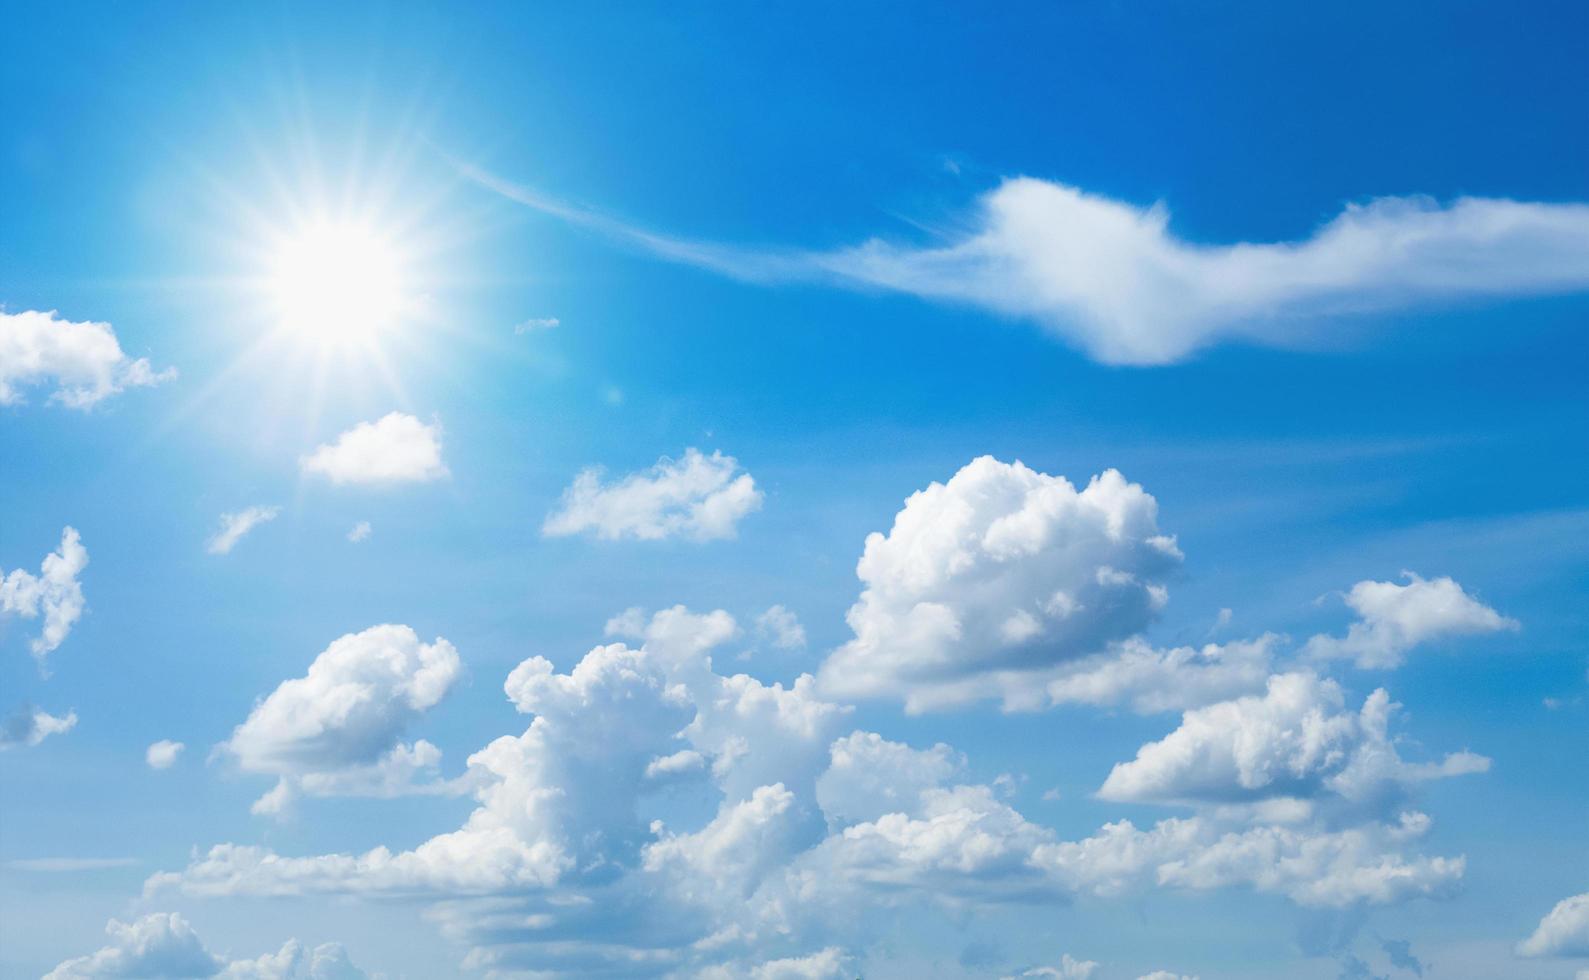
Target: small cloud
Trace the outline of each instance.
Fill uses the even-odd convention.
[[[775,604],[756,618],[756,627],[758,634],[769,639],[772,644],[781,649],[789,650],[803,648],[807,641],[805,631],[794,613],[780,604]]]
[[[1041,795],[1041,800],[1050,802],[1062,800],[1062,793],[1056,786],[1047,790]]]
[[[280,506],[251,506],[242,511],[221,514],[220,528],[207,544],[207,551],[213,555],[227,555],[241,539],[256,527],[275,519],[281,511]]]
[[[50,736],[70,731],[77,723],[77,716],[74,710],[63,717],[57,717],[25,704],[0,725],[0,750],[18,746],[36,746]]]
[[[47,655],[60,646],[84,610],[85,602],[79,576],[90,560],[76,529],[68,526],[63,528],[60,547],[43,558],[38,575],[19,568],[6,572],[0,567],[0,620],[9,615],[26,619],[43,618],[43,627],[39,636],[31,641],[30,650],[43,672]]]
[[[555,317],[546,317],[542,318],[532,318],[515,325],[514,334],[520,334],[557,328],[560,324],[560,320]]]
[[[175,763],[185,747],[184,743],[178,741],[160,740],[150,745],[146,752],[146,762],[152,768],[158,770],[168,769]]]
[[[334,484],[362,484],[371,485],[434,481],[450,475],[442,459],[441,426],[436,423],[427,425],[411,415],[393,411],[377,421],[361,423],[342,433],[334,443],[324,444],[299,460],[303,473],[324,475]]]
[[[367,539],[372,532],[372,527],[369,521],[358,521],[347,533],[346,538],[349,542],[358,543]]]
[[[715,451],[710,457],[691,447],[679,461],[664,457],[649,471],[631,474],[616,482],[603,485],[599,470],[586,468],[564,492],[559,508],[543,522],[543,535],[557,537],[589,532],[602,539],[658,540],[678,536],[700,541],[735,537],[739,520],[761,507],[762,495],[751,476],[740,469],[736,459]]]

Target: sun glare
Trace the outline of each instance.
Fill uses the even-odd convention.
[[[323,345],[369,344],[399,319],[404,310],[404,279],[399,255],[390,240],[373,227],[321,220],[279,240],[270,261],[267,291],[281,329]]]

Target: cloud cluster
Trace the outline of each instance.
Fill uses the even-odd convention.
[[[95,953],[61,962],[43,980],[111,980],[115,978],[222,978],[226,980],[364,980],[368,975],[354,965],[341,944],[329,943],[310,949],[291,939],[276,953],[262,955],[256,959],[227,961],[208,950],[187,920],[177,913],[153,913],[128,924],[112,919],[105,928],[111,943]]]
[[[394,411],[373,422],[364,422],[341,434],[335,442],[322,445],[300,459],[301,472],[327,477],[333,484],[384,485],[412,482],[427,482],[445,478],[449,472],[442,458],[442,430],[438,423],[426,424],[411,415]]]
[[[49,401],[84,410],[130,387],[153,386],[176,377],[175,369],[156,371],[146,358],[131,359],[123,352],[109,323],[60,319],[55,312],[26,311],[11,314],[0,309],[0,405],[14,405],[24,401],[23,389],[34,386],[51,386]]]
[[[31,652],[42,668],[48,654],[59,647],[83,612],[85,603],[79,576],[88,563],[88,553],[75,529],[68,526],[63,529],[60,546],[42,560],[40,573],[36,575],[19,568],[7,573],[0,567],[0,616],[11,615],[27,619],[43,617],[43,627],[39,636],[30,642]]]
[[[241,511],[221,514],[219,529],[207,544],[207,551],[213,555],[227,555],[241,539],[257,526],[273,520],[280,514],[281,507],[260,505],[246,508]]]
[[[518,663],[502,684],[506,698],[530,723],[474,752],[455,785],[475,798],[467,819],[409,849],[286,856],[261,846],[223,843],[146,883],[150,895],[171,887],[195,896],[323,894],[421,898],[444,936],[469,948],[466,967],[488,972],[538,971],[551,976],[824,976],[849,967],[877,937],[855,908],[886,916],[964,915],[1008,904],[1053,903],[1163,889],[1197,892],[1239,888],[1311,908],[1344,910],[1453,894],[1464,877],[1465,858],[1422,851],[1433,820],[1416,807],[1421,783],[1487,769],[1488,759],[1463,751],[1426,761],[1404,759],[1392,727],[1397,706],[1383,688],[1357,699],[1336,681],[1283,661],[1279,636],[1162,650],[1141,638],[1181,554],[1157,526],[1153,497],[1111,471],[1082,489],[1022,466],[984,458],[908,500],[889,533],[870,536],[858,572],[866,588],[849,614],[856,635],[811,675],[778,684],[718,668],[747,636],[727,612],[629,608],[606,623],[607,639],[564,670],[542,655]],[[407,786],[408,772],[431,763],[426,742],[399,742],[408,723],[443,694],[457,666],[441,639],[428,654],[406,627],[381,627],[336,641],[308,672],[265,699],[227,745],[246,770],[279,773],[285,792],[347,791],[349,783]],[[993,695],[1019,707],[1086,703],[1182,717],[1103,778],[1098,800],[1179,810],[1150,824],[1118,820],[1071,838],[1026,817],[1013,780],[975,781],[967,758],[949,744],[911,745],[854,726],[840,690],[896,697],[918,708]],[[798,622],[770,612],[757,618],[750,639],[792,634]],[[1093,964],[1078,960],[1045,969],[1085,976]]]
[[[1064,479],[984,456],[966,465],[945,484],[935,483],[909,497],[888,534],[870,534],[856,571],[865,588],[846,616],[855,637],[830,655],[818,675],[824,690],[841,697],[899,697],[913,711],[999,696],[1007,708],[1040,707],[1045,681],[1058,666],[1096,654],[1142,630],[1168,600],[1164,582],[1182,560],[1173,538],[1158,531],[1156,500],[1112,469],[1094,478],[1080,491]]]
[[[1311,338],[1327,320],[1476,299],[1576,292],[1589,288],[1589,206],[1464,197],[1443,205],[1425,197],[1385,197],[1350,205],[1304,240],[1213,245],[1187,241],[1171,231],[1169,210],[1161,204],[1146,208],[1045,179],[1010,177],[983,195],[965,230],[921,246],[875,240],[834,251],[756,250],[685,240],[636,228],[547,198],[467,165],[465,175],[512,200],[633,244],[664,258],[753,282],[819,281],[871,289],[881,288],[1032,320],[1098,360],[1114,364],[1152,365],[1176,362],[1203,348],[1230,339],[1287,347]]]
[[[393,796],[408,792],[454,791],[432,780],[441,752],[423,739],[409,745],[399,740],[407,728],[444,697],[462,670],[455,648],[442,637],[427,645],[406,625],[381,625],[338,638],[313,660],[305,676],[286,680],[255,706],[222,747],[244,772],[277,775],[278,785],[255,804],[255,813],[280,813],[296,794]]]
[[[1351,821],[1345,810],[1329,819],[1300,807],[1226,806],[1243,791],[1239,770],[1227,772],[1230,792],[1209,789],[1193,817],[1166,819],[1142,830],[1125,820],[1073,841],[1025,818],[996,786],[967,782],[965,758],[945,743],[919,749],[867,731],[845,731],[846,708],[820,698],[809,676],[788,687],[715,671],[712,654],[740,634],[731,616],[673,607],[648,617],[634,610],[615,620],[615,630],[643,641],[596,646],[565,673],[541,656],[520,663],[503,684],[509,701],[534,718],[522,735],[500,737],[468,759],[476,807],[461,826],[406,851],[287,857],[259,847],[220,844],[182,870],[152,876],[149,891],[175,887],[193,895],[363,894],[425,896],[443,933],[471,947],[469,965],[486,970],[540,969],[555,975],[636,976],[713,969],[744,975],[830,960],[869,938],[852,913],[858,907],[944,910],[1166,888],[1198,891],[1238,887],[1283,896],[1303,906],[1335,908],[1447,895],[1461,882],[1463,859],[1409,854],[1431,825],[1423,813],[1386,804]],[[1387,734],[1359,713],[1343,762],[1330,752],[1331,777],[1360,770],[1411,784],[1413,767],[1393,757],[1369,765],[1373,750],[1388,750]],[[647,813],[678,797],[716,802],[704,824],[676,829]],[[1338,694],[1322,689],[1315,699],[1342,714]],[[768,942],[793,948],[765,960]]]
[[[631,474],[614,483],[602,484],[600,470],[584,469],[563,494],[558,508],[544,520],[543,534],[554,537],[590,533],[601,539],[659,540],[674,537],[702,541],[735,537],[739,520],[760,508],[763,498],[750,474],[740,471],[738,461],[717,451],[708,456],[691,447],[679,461],[664,457],[647,472]]]
[[[1449,576],[1427,580],[1411,572],[1404,572],[1407,583],[1360,581],[1345,594],[1346,603],[1359,617],[1342,638],[1319,634],[1310,639],[1304,652],[1321,659],[1350,659],[1361,668],[1389,668],[1401,665],[1406,653],[1417,646],[1453,637],[1519,629],[1519,624],[1473,598]]]

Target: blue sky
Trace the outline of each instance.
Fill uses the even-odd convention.
[[[783,7],[40,6],[10,10],[0,93],[0,969],[3,976],[457,977],[525,975],[711,977],[1571,977],[1589,968],[1585,595],[1589,577],[1589,206],[1584,9],[1542,4],[1279,7],[1258,4]]]

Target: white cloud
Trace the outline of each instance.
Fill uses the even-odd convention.
[[[760,508],[763,498],[750,474],[740,471],[736,459],[715,451],[710,457],[691,447],[679,461],[664,457],[647,472],[630,474],[616,483],[602,485],[599,469],[584,469],[564,492],[558,509],[546,518],[542,533],[555,537],[590,532],[603,539],[658,540],[676,536],[702,541],[735,537],[739,520]]]
[[[1112,469],[1094,478],[1080,492],[1064,479],[984,456],[966,465],[945,484],[934,483],[909,497],[888,534],[870,534],[856,572],[866,587],[846,617],[856,637],[832,653],[818,673],[823,689],[841,697],[896,696],[912,711],[1001,696],[1007,709],[1042,707],[1045,680],[1055,667],[1097,653],[1144,628],[1167,600],[1162,581],[1181,561],[1173,539],[1157,531],[1155,499]]]
[[[63,529],[60,547],[42,560],[40,573],[36,576],[22,569],[13,569],[9,574],[0,569],[0,616],[13,615],[28,619],[43,616],[43,627],[39,636],[30,642],[31,652],[42,668],[48,654],[60,646],[83,611],[85,602],[78,576],[88,564],[89,558],[76,530],[69,526]]]
[[[273,520],[280,514],[281,507],[258,505],[249,507],[241,511],[221,514],[219,531],[207,542],[207,551],[214,555],[227,555],[241,539],[256,527]]]
[[[1164,970],[1157,970],[1139,977],[1138,980],[1200,980],[1199,976],[1179,974],[1172,971]]]
[[[1466,752],[1454,753],[1437,764],[1410,764],[1401,760],[1388,733],[1389,720],[1397,707],[1383,689],[1375,690],[1356,713],[1345,709],[1344,695],[1337,683],[1303,672],[1271,676],[1264,694],[1247,696],[1186,712],[1179,727],[1163,739],[1143,746],[1133,761],[1116,764],[1098,792],[1099,798],[1121,802],[1248,804],[1268,800],[1312,801],[1331,796],[1367,806],[1382,807],[1398,802],[1402,788],[1410,782],[1488,770],[1489,759]]]
[[[857,731],[832,743],[830,767],[818,778],[815,788],[818,803],[832,826],[841,827],[876,820],[890,813],[918,813],[924,793],[949,783],[967,767],[965,758],[942,742],[927,750],[917,750],[903,744],[886,740],[876,733]]]
[[[0,309],[0,405],[18,404],[24,400],[22,389],[33,386],[52,386],[49,401],[84,410],[127,388],[160,384],[177,376],[174,368],[156,372],[147,359],[131,359],[123,352],[109,323],[75,322],[59,318],[54,311],[7,313]]]
[[[514,333],[519,334],[550,329],[560,326],[560,320],[555,317],[543,317],[541,318],[531,318],[521,322],[514,327]]]
[[[256,804],[256,813],[278,813],[298,791],[314,795],[396,795],[407,792],[454,791],[449,787],[421,781],[422,776],[433,775],[441,753],[425,740],[406,746],[398,740],[408,726],[443,698],[460,673],[461,664],[455,648],[442,637],[427,645],[406,625],[380,625],[337,639],[313,661],[304,677],[286,680],[260,702],[223,746],[243,771],[278,775],[279,785]]]
[[[185,747],[184,743],[177,741],[161,740],[153,743],[146,749],[146,762],[149,767],[158,770],[168,769],[175,763]]]
[[[450,475],[442,457],[442,430],[438,423],[426,424],[409,414],[392,412],[376,421],[361,423],[342,433],[334,443],[322,445],[299,460],[303,473],[323,475],[336,484],[363,484],[372,485],[434,481]]]
[[[794,613],[781,605],[774,604],[756,618],[757,632],[781,649],[790,650],[803,648],[806,644],[805,630]]]
[[[1533,934],[1518,944],[1517,951],[1519,955],[1530,957],[1556,956],[1561,957],[1589,957],[1589,892],[1562,899],[1541,920]]]
[[[0,725],[0,750],[18,746],[36,746],[49,736],[69,732],[79,721],[74,710],[61,717],[53,716],[42,710],[23,705]]]
[[[1452,637],[1519,629],[1519,624],[1473,598],[1449,577],[1426,580],[1411,572],[1404,572],[1407,583],[1364,581],[1356,583],[1345,596],[1346,603],[1360,618],[1350,626],[1345,637],[1317,635],[1309,640],[1304,652],[1322,659],[1352,659],[1361,668],[1388,668],[1400,665],[1408,651],[1419,645]]]
[[[1090,980],[1100,966],[1097,962],[1077,960],[1068,954],[1062,954],[1059,966],[1044,966],[1028,969],[1012,977],[1006,977],[1005,980],[1016,980],[1016,978],[1052,978],[1052,980]]]
[[[1133,711],[1144,714],[1197,707],[1264,688],[1280,637],[1267,633],[1255,640],[1159,650],[1136,637],[1118,643],[1107,653],[1084,659],[1057,672],[1046,688],[1050,704],[1129,705]]]
[[[112,919],[105,929],[112,942],[97,952],[63,962],[46,975],[45,980],[111,980],[115,978],[168,978],[172,980],[218,977],[228,980],[366,980],[367,974],[355,967],[341,944],[327,943],[310,950],[291,939],[277,952],[254,959],[227,961],[208,950],[187,920],[177,913],[153,913],[128,924]]]
[[[1172,233],[1166,206],[1143,208],[1052,181],[1026,177],[1007,178],[981,198],[969,230],[932,245],[901,245],[872,240],[860,246],[825,252],[747,250],[656,235],[546,198],[466,165],[464,174],[511,199],[641,246],[664,258],[755,282],[814,280],[901,292],[1030,319],[1102,362],[1141,365],[1170,363],[1220,341],[1237,340],[1284,346],[1306,341],[1328,319],[1483,298],[1576,292],[1589,287],[1589,205],[1538,203],[1467,197],[1442,205],[1424,197],[1387,197],[1349,206],[1305,240],[1214,245],[1189,242]]]
[[[348,531],[346,537],[349,542],[356,543],[362,542],[368,538],[372,532],[372,528],[370,522],[366,521],[359,521]]]
[[[156,978],[211,977],[220,971],[222,964],[204,945],[187,921],[177,913],[153,913],[129,924],[113,919],[105,926],[112,943],[93,954],[65,961],[48,974],[43,980],[95,980],[99,978],[151,977]]]

